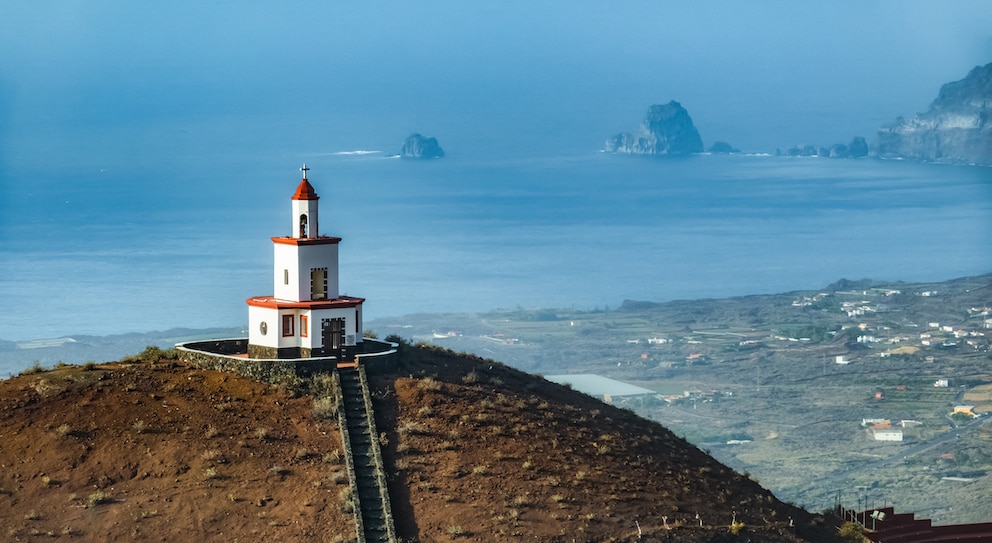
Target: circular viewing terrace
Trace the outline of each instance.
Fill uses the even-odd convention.
[[[303,376],[329,371],[340,366],[350,366],[361,364],[369,373],[395,364],[398,344],[371,338],[363,338],[353,359],[340,360],[334,356],[303,358],[262,359],[248,357],[248,338],[230,338],[180,343],[176,345],[180,360],[200,368],[229,371],[268,382],[277,376],[289,373]]]

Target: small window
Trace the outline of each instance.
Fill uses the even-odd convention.
[[[294,315],[283,315],[282,320],[282,336],[287,337],[294,336]]]
[[[305,315],[300,315],[300,337],[308,337],[308,317]]]
[[[288,285],[289,283],[289,271],[288,269],[284,269],[284,273],[283,275],[284,281],[284,285]]]

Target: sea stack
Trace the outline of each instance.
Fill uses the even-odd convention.
[[[432,159],[441,158],[446,155],[440,146],[437,139],[433,137],[425,137],[418,133],[415,133],[408,137],[405,141],[400,154],[401,157],[407,159]]]
[[[700,135],[686,109],[674,100],[667,104],[650,106],[644,120],[636,134],[624,133],[617,134],[606,141],[604,150],[608,152],[630,154],[675,156],[702,152],[704,148]]]

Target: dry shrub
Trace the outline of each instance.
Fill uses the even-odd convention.
[[[97,491],[90,494],[87,498],[86,502],[87,506],[91,507],[108,503],[112,502],[113,498],[107,493],[102,491]]]
[[[416,422],[406,422],[399,426],[398,431],[399,435],[429,435],[431,432],[428,426],[422,423]]]
[[[305,448],[299,448],[295,450],[294,455],[295,459],[300,460],[306,459],[314,455],[309,449]]]
[[[342,452],[339,450],[334,450],[325,454],[322,459],[325,463],[332,464],[337,464],[342,463],[344,458]]]
[[[436,379],[428,376],[429,377],[425,377],[419,381],[418,386],[421,390],[430,391],[442,391],[442,383]]]
[[[329,396],[325,396],[313,399],[313,414],[316,419],[325,420],[335,419],[337,416],[337,403],[335,399]]]

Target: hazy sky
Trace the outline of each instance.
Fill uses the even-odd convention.
[[[690,111],[707,145],[722,139],[746,150],[767,151],[801,142],[827,145],[861,135],[873,139],[875,128],[897,116],[925,110],[942,83],[962,78],[974,66],[992,62],[992,3],[985,1],[700,2],[354,2],[121,2],[89,0],[6,3],[0,27],[0,162],[36,161],[78,148],[98,153],[98,144],[153,146],[163,130],[199,130],[216,144],[247,145],[275,136],[305,141],[318,127],[328,144],[367,148],[397,147],[412,130],[439,136],[449,150],[480,151],[490,140],[515,138],[521,147],[596,149],[612,133],[635,129],[648,105],[677,99]],[[214,120],[243,122],[244,130],[210,133]],[[295,135],[279,123],[300,127]],[[91,142],[79,141],[83,130]]]
[[[47,293],[46,303],[99,298],[105,277],[128,277],[107,288],[128,287],[133,314],[139,314],[154,292],[145,292],[145,281],[174,303],[174,290],[200,281],[206,293],[223,282],[233,315],[244,315],[241,297],[265,291],[269,235],[279,232],[286,179],[294,179],[301,161],[314,167],[320,190],[370,200],[399,186],[407,190],[426,179],[443,183],[453,179],[450,172],[467,171],[464,183],[429,198],[421,191],[402,217],[374,217],[373,225],[410,258],[422,258],[419,246],[400,234],[462,205],[471,210],[471,187],[479,172],[495,170],[517,183],[539,174],[547,188],[561,182],[562,192],[551,197],[560,204],[573,179],[567,165],[595,156],[609,135],[636,129],[649,105],[678,99],[690,111],[706,146],[720,139],[746,151],[768,152],[804,142],[822,147],[864,135],[871,143],[880,124],[927,109],[942,84],[963,78],[974,67],[992,62],[992,1],[250,2],[177,0],[172,2],[6,0],[0,10],[0,294]],[[330,153],[362,149],[396,153],[412,131],[438,137],[450,159],[434,166],[452,167],[447,176],[433,177],[419,163],[362,169]],[[426,281],[411,281],[410,291],[432,293],[438,276],[478,257],[475,237],[445,248],[424,265]],[[189,275],[177,262],[221,253],[246,259],[240,265],[219,261],[225,267]],[[140,327],[167,327],[172,315],[191,311],[189,301],[155,306],[171,317],[152,320]],[[338,223],[336,233],[364,232],[365,210]],[[203,233],[237,231],[239,241],[220,250]],[[391,287],[396,277],[372,257],[364,264]],[[640,294],[641,279],[629,279],[631,292],[608,294],[610,303]],[[64,325],[72,333],[88,320],[89,305]],[[494,213],[495,227],[516,227],[515,219]],[[464,222],[503,239],[491,223]],[[503,189],[505,177],[488,177],[489,188]],[[246,283],[227,277],[229,264]],[[249,249],[237,251],[243,229]],[[545,170],[529,170],[519,164],[540,163]],[[387,292],[371,303],[387,306]],[[446,200],[454,191],[470,200]],[[600,260],[622,259],[631,255],[600,256]],[[700,206],[713,201],[701,192]]]

